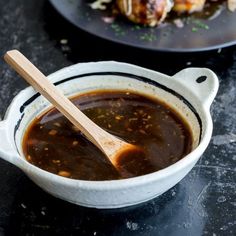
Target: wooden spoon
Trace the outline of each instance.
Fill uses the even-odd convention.
[[[51,103],[65,116],[95,145],[105,154],[116,169],[117,169],[117,160],[121,154],[122,155],[128,151],[135,152],[139,152],[139,148],[124,141],[110,134],[98,126],[92,121],[75,106],[68,98],[64,96],[62,92],[47,79],[45,75],[41,72],[22,54],[16,50],[12,50],[7,52],[4,56],[5,61],[20,75]]]

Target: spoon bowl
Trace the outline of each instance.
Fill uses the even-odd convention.
[[[133,178],[104,181],[88,181],[71,179],[59,176],[43,170],[29,163],[25,158],[22,147],[22,140],[27,129],[35,118],[49,109],[50,103],[42,96],[31,87],[26,88],[15,97],[8,109],[4,120],[0,122],[0,157],[18,167],[34,182],[43,189],[54,196],[79,205],[96,208],[118,208],[138,204],[153,198],[165,192],[178,183],[193,167],[208,146],[211,136],[213,127],[210,112],[210,106],[218,90],[218,80],[215,74],[211,70],[204,68],[188,68],[183,70],[172,76],[167,75],[140,67],[124,63],[110,61],[108,62],[100,62],[80,63],[60,70],[48,76],[48,80],[56,85],[67,97],[71,97],[99,90],[127,90],[148,95],[164,101],[174,109],[178,110],[179,112],[192,129],[193,137],[193,148],[190,153],[174,164],[159,171]]]

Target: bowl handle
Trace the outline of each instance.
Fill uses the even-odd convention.
[[[186,68],[175,74],[172,78],[178,80],[183,86],[187,88],[186,92],[187,91],[189,90],[194,94],[195,94],[205,108],[209,109],[209,108],[215,97],[218,90],[219,84],[218,78],[217,77],[215,73],[209,69],[205,68]]]
[[[13,164],[15,164],[15,158],[16,154],[14,150],[13,144],[9,141],[8,133],[7,124],[6,120],[0,122],[0,158],[1,158]]]

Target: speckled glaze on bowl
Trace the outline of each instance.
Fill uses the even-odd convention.
[[[183,118],[188,122],[192,130],[193,136],[193,148],[192,152],[174,164],[162,170],[142,176],[128,179],[107,181],[85,181],[66,178],[50,173],[30,164],[26,161],[22,151],[22,139],[25,131],[32,120],[48,108],[51,105],[31,87],[29,87],[20,92],[13,100],[7,111],[4,121],[0,122],[0,156],[5,160],[15,165],[28,175],[36,184],[49,193],[57,197],[76,204],[89,207],[100,208],[118,208],[137,204],[153,198],[165,192],[179,182],[193,167],[209,144],[212,132],[212,121],[209,110],[212,102],[218,90],[218,80],[215,74],[208,69],[202,68],[188,68],[181,71],[173,76],[168,76],[155,71],[124,63],[110,61],[106,62],[95,62],[78,64],[62,69],[47,77],[64,92],[68,96],[72,96],[76,94],[80,94],[99,89],[107,90],[111,89],[135,91],[143,94],[147,94],[157,98],[163,100],[180,113]]]

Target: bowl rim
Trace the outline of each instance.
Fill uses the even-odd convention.
[[[189,165],[196,162],[200,157],[206,148],[210,140],[212,132],[213,126],[212,121],[209,110],[207,110],[203,105],[201,108],[203,112],[202,113],[206,128],[204,133],[201,138],[199,145],[193,150],[191,152],[175,163],[160,170],[144,175],[125,179],[96,181],[73,179],[63,177],[52,173],[42,169],[30,163],[22,156],[18,154],[15,157],[16,161],[22,163],[18,166],[28,171],[26,173],[33,172],[41,177],[49,178],[52,180],[67,186],[73,186],[82,187],[88,189],[95,189],[99,190],[110,189],[120,189],[124,187],[134,187],[149,182],[149,183],[158,180],[165,179],[169,176],[174,174],[180,171]],[[102,63],[118,65],[127,65],[140,70],[149,71],[153,73],[161,75],[162,77],[166,77],[170,78],[171,76],[152,70],[126,63],[111,61],[105,61],[97,62],[81,63],[70,66],[59,70],[49,75],[48,77],[52,82],[59,81],[63,80],[62,75],[69,71],[71,72],[72,70],[77,69],[78,65],[85,64],[93,64]],[[20,98],[24,93],[30,93],[29,97],[37,93],[31,86],[29,86],[19,92],[13,99],[5,114],[4,119],[7,121],[13,110],[12,108],[16,100]]]

